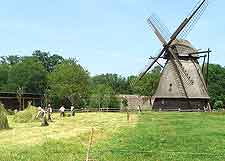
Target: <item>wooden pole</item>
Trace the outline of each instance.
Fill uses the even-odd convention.
[[[209,50],[211,49],[208,49],[207,58],[207,67],[206,80],[206,86],[208,89],[208,77],[209,63],[209,56],[211,51]]]
[[[89,159],[90,152],[92,143],[93,141],[93,136],[94,130],[92,127],[91,132],[91,133],[89,137],[89,142],[86,156],[86,161],[90,160]]]
[[[24,102],[25,104],[24,99],[24,98],[23,96],[23,111],[25,108]]]
[[[211,52],[209,48],[208,47],[207,60],[207,67],[206,80],[206,86],[208,90],[208,82],[209,68],[209,64],[210,58],[209,60],[210,52]],[[209,101],[208,103],[208,108],[211,113],[211,107]]]
[[[204,71],[205,63],[206,55],[204,55],[204,57],[202,67],[202,73],[204,77]]]
[[[127,121],[131,120],[130,119],[130,114],[128,108],[126,108],[127,116]]]

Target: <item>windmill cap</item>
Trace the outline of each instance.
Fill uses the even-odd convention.
[[[197,52],[197,48],[196,50],[188,40],[181,39],[177,39],[173,41],[172,45],[175,46],[179,55],[179,56],[183,56],[187,57],[185,56],[191,56],[188,54],[192,53],[196,53]],[[198,54],[190,54],[194,57],[198,57]]]
[[[183,39],[175,39],[172,43],[172,45],[178,45],[188,47],[194,49],[194,48],[191,43],[187,40]]]

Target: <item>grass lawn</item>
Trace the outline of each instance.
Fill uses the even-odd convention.
[[[135,124],[129,124],[126,120],[126,113],[77,113],[75,117],[70,117],[60,118],[58,114],[54,114],[53,118],[54,122],[47,127],[40,127],[41,122],[25,123],[17,123],[13,122],[12,116],[9,116],[9,122],[11,129],[7,130],[0,130],[0,161],[69,161],[84,160],[86,154],[91,128],[94,128],[94,142],[101,140],[105,140],[122,127],[131,127]],[[132,121],[137,123],[137,119],[136,115],[132,115]]]
[[[148,112],[141,114],[132,114],[129,124],[126,119],[126,114],[122,113],[83,113],[79,114],[74,118],[70,117],[61,119],[56,114],[54,117],[55,122],[46,127],[40,127],[40,122],[24,124],[13,123],[11,118],[9,118],[10,125],[13,129],[0,131],[0,161],[12,161],[16,160],[23,161],[70,161],[85,160],[85,157],[90,129],[94,126],[94,144],[91,149],[90,158],[100,161],[104,160],[107,161],[111,160],[120,161],[157,161],[179,160],[186,161],[197,160],[220,161],[225,160],[225,113],[165,113]]]
[[[181,161],[202,160],[214,161],[225,160],[225,113],[158,113],[150,112],[148,113],[140,114],[137,125],[133,128],[123,129],[109,140],[96,144],[92,151],[92,158],[100,160],[133,161],[160,161],[177,160]]]

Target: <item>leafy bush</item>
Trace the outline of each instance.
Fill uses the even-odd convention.
[[[216,101],[213,107],[215,109],[219,109],[223,108],[223,102],[221,101]]]
[[[122,98],[122,103],[123,107],[127,107],[128,106],[128,102],[127,98]]]
[[[101,106],[101,102],[99,98],[97,98],[94,94],[89,100],[89,107],[92,108],[100,108]]]
[[[20,123],[24,123],[31,122],[37,119],[36,118],[36,117],[38,113],[38,111],[36,107],[31,105],[27,105],[29,106],[23,111],[19,111],[21,112],[16,113],[13,119],[15,122]]]
[[[120,106],[120,102],[121,103],[119,98],[118,98],[115,96],[111,96],[110,99],[109,108],[118,108],[119,110]]]
[[[94,108],[120,108],[120,99],[119,99],[115,96],[111,95],[113,96],[109,96],[99,97],[101,98],[93,96],[94,97],[90,98],[90,100],[89,107]]]
[[[0,102],[0,129],[8,129],[9,127],[7,116],[7,112],[2,104]]]

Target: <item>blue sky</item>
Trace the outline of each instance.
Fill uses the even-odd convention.
[[[65,57],[76,57],[82,65],[88,69],[92,75],[104,73],[117,73],[126,76],[132,74],[137,74],[146,64],[150,55],[154,56],[160,48],[160,43],[150,29],[145,19],[153,13],[156,13],[172,33],[183,19],[190,11],[198,0],[184,0],[186,1],[174,0],[169,1],[161,0],[53,0],[32,0],[8,0],[6,1],[1,1],[0,10],[0,55],[18,54],[19,55],[31,55],[33,50],[38,49],[61,55]],[[225,1],[219,0],[209,0],[209,7],[187,38],[191,41],[196,48],[204,49],[211,48],[213,51],[211,58],[211,62],[220,64],[224,66],[225,48]]]

